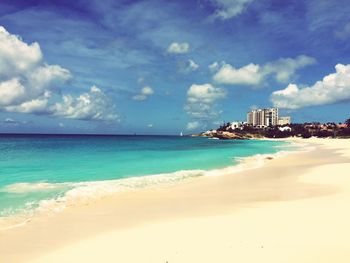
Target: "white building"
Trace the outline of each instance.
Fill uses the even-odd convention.
[[[289,131],[290,132],[292,130],[291,127],[286,126],[284,127],[278,127],[279,130],[283,132],[284,131]]]
[[[234,130],[237,129],[242,129],[245,123],[243,122],[231,122],[231,124],[230,128]]]
[[[278,120],[278,125],[287,125],[291,123],[291,118],[290,116],[287,116],[283,117],[279,117]]]
[[[279,112],[278,108],[268,108],[266,109],[259,109],[253,110],[247,113],[247,124],[249,125],[262,127],[267,126],[273,125],[278,125],[278,123],[279,115],[278,117]]]

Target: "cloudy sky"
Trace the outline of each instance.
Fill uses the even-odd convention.
[[[215,127],[224,121],[245,120],[246,112],[251,108],[276,106],[281,108],[281,113],[292,116],[293,122],[316,121],[343,121],[350,116],[350,2],[346,0],[201,0],[167,1],[155,0],[133,1],[104,0],[76,1],[64,0],[56,1],[34,0],[11,1],[1,0],[0,5],[0,132],[85,133],[101,133],[176,134],[193,132]]]

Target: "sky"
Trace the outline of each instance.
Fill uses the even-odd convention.
[[[233,121],[245,121],[247,111],[255,108],[280,107],[280,115],[291,116],[293,122],[319,121],[324,122],[341,122],[350,117],[350,15],[350,2],[346,0],[310,0],[306,1],[290,0],[196,0],[170,1],[154,0],[132,1],[93,0],[87,1],[24,0],[13,1],[1,0],[0,5],[0,132],[43,133],[161,134],[193,133],[216,127],[224,122]]]

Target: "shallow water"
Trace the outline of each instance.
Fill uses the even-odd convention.
[[[240,158],[260,154],[272,154],[280,150],[287,143],[278,141],[251,140],[247,141],[225,141],[200,138],[169,136],[101,136],[67,135],[0,135],[0,217],[36,208],[40,205],[59,198],[63,199],[67,195],[77,195],[77,189],[84,191],[85,196],[115,191],[121,188],[141,187],[145,185],[154,184],[164,180],[169,182],[183,179],[189,177],[203,175],[202,171],[216,169],[234,165],[238,163]],[[144,175],[159,175],[146,180]],[[135,178],[137,179],[120,180],[126,178]]]

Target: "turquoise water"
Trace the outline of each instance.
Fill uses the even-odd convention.
[[[167,174],[179,171],[206,170],[226,167],[238,163],[238,158],[260,154],[276,153],[284,142],[266,141],[224,141],[201,138],[162,136],[101,136],[55,135],[0,135],[0,217],[21,211],[38,207],[41,201],[61,197],[76,187],[82,182],[96,182],[134,177],[141,177],[147,175]]]

